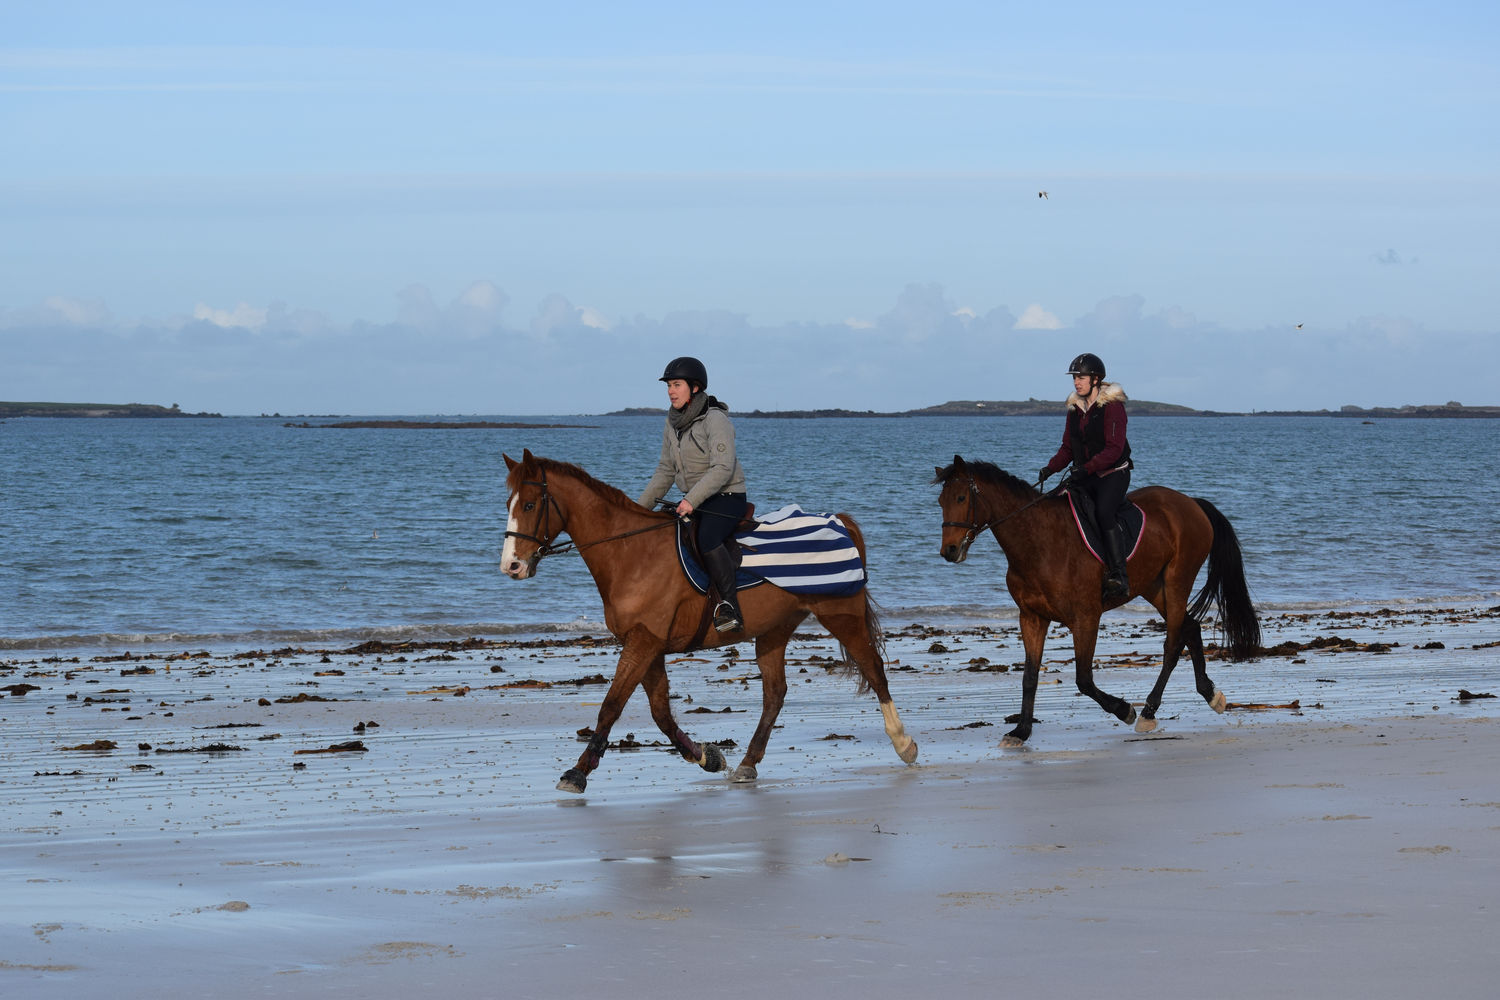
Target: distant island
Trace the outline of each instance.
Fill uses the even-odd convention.
[[[1500,418],[1500,405],[1467,406],[1455,401],[1437,404],[1366,408],[1346,404],[1336,410],[1253,410],[1248,412],[1203,410],[1175,404],[1133,399],[1128,403],[1131,416],[1210,417],[1239,416],[1283,416],[1373,419],[1425,418]],[[1063,410],[1063,401],[1031,399],[1020,401],[957,400],[923,408],[898,411],[831,409],[733,411],[737,418],[758,419],[879,418],[934,416],[1058,416]],[[29,417],[92,418],[223,418],[221,413],[181,411],[179,405],[29,402],[0,402],[0,419]],[[589,425],[521,422],[361,419],[326,423],[286,422],[288,428],[471,429],[595,429]],[[664,407],[634,407],[605,413],[600,416],[663,416]]]
[[[1500,406],[1466,406],[1457,402],[1434,405],[1365,408],[1347,405],[1337,410],[1256,410],[1248,412],[1201,410],[1175,404],[1131,399],[1128,405],[1131,416],[1221,417],[1226,416],[1295,416],[1349,418],[1500,418]],[[885,412],[869,410],[828,409],[769,411],[733,411],[737,418],[808,419],[813,418],[884,418],[926,416],[1058,416],[1064,408],[1061,400],[1037,400],[1033,398],[1023,401],[952,401],[919,409]],[[661,416],[664,408],[635,407],[609,413],[604,416]]]
[[[152,404],[130,403],[124,404],[35,402],[0,402],[0,419],[11,417],[115,418],[128,418],[223,417],[218,413],[201,412],[193,413],[185,412],[175,403],[168,407]]]

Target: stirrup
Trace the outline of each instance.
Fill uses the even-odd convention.
[[[720,601],[715,607],[713,617],[713,624],[716,631],[721,632],[739,631],[743,629],[743,622],[739,613],[729,601]]]
[[[1119,577],[1106,577],[1102,589],[1102,596],[1106,599],[1129,596],[1130,590],[1128,578],[1123,576]]]

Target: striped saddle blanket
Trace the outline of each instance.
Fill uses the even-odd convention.
[[[758,519],[753,530],[735,535],[742,555],[737,584],[740,590],[767,582],[790,592],[842,596],[858,593],[866,584],[866,572],[861,558],[844,524],[833,514],[808,514],[795,505],[789,505]],[[684,526],[678,525],[678,557],[691,583],[699,592],[708,593],[708,576],[693,554]]]

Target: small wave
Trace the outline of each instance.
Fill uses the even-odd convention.
[[[1403,597],[1312,601],[1255,601],[1256,610],[1261,613],[1274,612],[1313,612],[1351,610],[1406,609],[1417,611],[1451,607],[1459,609],[1472,609],[1490,605],[1500,598],[1500,591],[1477,594],[1459,594],[1443,596]]]
[[[118,648],[249,647],[359,642],[377,640],[389,642],[456,639],[480,637],[547,635],[584,635],[606,631],[603,621],[580,619],[562,623],[435,623],[400,625],[207,632],[175,631],[109,632],[49,635],[26,637],[0,637],[0,651],[113,649]]]

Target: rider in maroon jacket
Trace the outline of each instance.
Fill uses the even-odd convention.
[[[1086,352],[1074,359],[1067,372],[1073,377],[1074,390],[1068,399],[1067,420],[1061,447],[1040,473],[1040,482],[1071,464],[1074,470],[1072,482],[1091,497],[1105,552],[1107,571],[1103,589],[1104,599],[1125,598],[1131,593],[1127,574],[1124,533],[1116,517],[1129,488],[1132,465],[1127,435],[1126,393],[1116,384],[1104,381],[1105,367],[1100,357]]]

